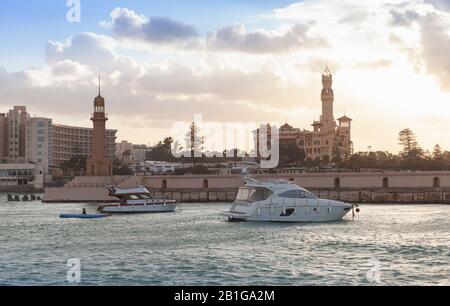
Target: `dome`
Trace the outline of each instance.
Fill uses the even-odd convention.
[[[338,119],[338,121],[342,121],[343,122],[348,121],[346,122],[352,121],[353,121],[353,120],[345,115],[344,116]]]
[[[294,128],[287,123],[280,127],[281,130],[290,130]]]

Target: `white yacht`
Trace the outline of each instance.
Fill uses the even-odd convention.
[[[276,222],[327,222],[340,220],[351,211],[354,213],[354,205],[332,200],[324,199],[320,199],[307,190],[298,186],[294,183],[282,180],[271,182],[263,182],[247,177],[245,186],[240,188],[235,201],[229,211],[221,213],[231,221],[253,221]]]
[[[152,198],[150,193],[146,188],[142,187],[131,189],[120,189],[114,186],[110,186],[106,188],[109,190],[109,196],[117,197],[119,199],[119,203],[115,204],[99,206],[98,210],[103,213],[155,213],[174,212],[177,207],[177,203],[175,200],[157,199]]]

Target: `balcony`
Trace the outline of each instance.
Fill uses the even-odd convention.
[[[91,120],[94,119],[108,119],[108,114],[106,113],[92,113],[91,116]]]

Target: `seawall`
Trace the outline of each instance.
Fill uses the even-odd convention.
[[[392,173],[351,173],[291,174],[279,175],[274,178],[290,180],[308,189],[320,197],[349,202],[362,203],[436,204],[450,204],[450,172],[394,172]],[[130,188],[138,186],[146,186],[154,197],[172,199],[182,202],[232,202],[236,195],[237,189],[245,183],[240,176],[221,176],[207,175],[205,176],[156,176],[152,177],[136,176],[90,177],[77,177],[62,188],[47,188],[43,200],[47,203],[88,202],[113,202],[117,199],[109,197],[105,187],[109,185],[115,185],[121,188]],[[275,176],[259,175],[255,179],[266,180]]]

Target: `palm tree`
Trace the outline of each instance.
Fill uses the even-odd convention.
[[[125,161],[126,166],[128,166],[130,162],[129,160],[132,154],[132,151],[129,149],[127,150],[126,151],[122,153],[123,160]]]

